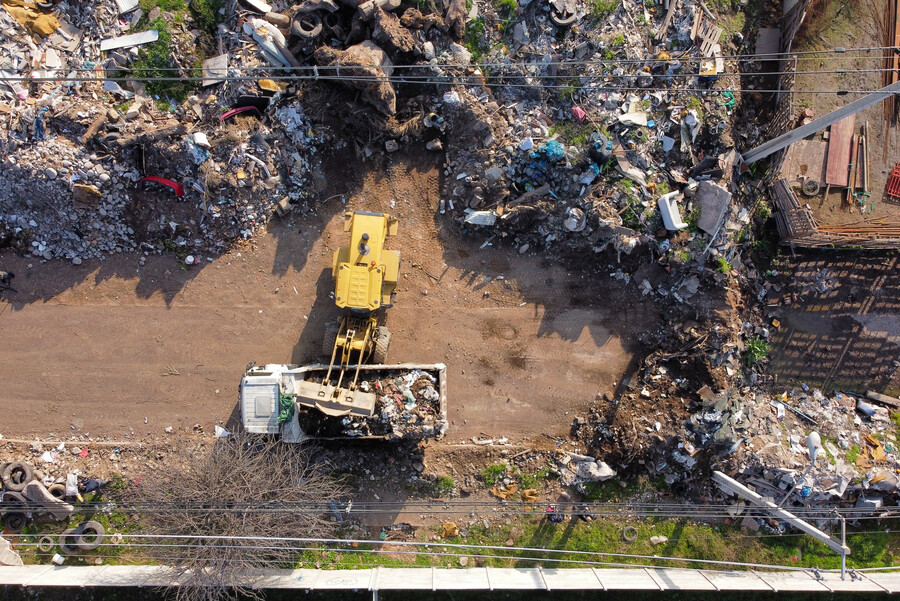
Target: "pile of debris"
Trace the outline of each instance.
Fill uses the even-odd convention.
[[[361,373],[357,388],[364,393],[376,393],[376,409],[373,417],[348,416],[338,420],[325,417],[317,410],[303,411],[298,414],[299,424],[305,433],[312,436],[382,437],[393,440],[413,440],[442,437],[447,430],[448,424],[442,400],[438,378],[427,371],[417,369],[402,373],[393,372],[389,375],[377,371]]]
[[[103,483],[92,479],[79,480],[77,474],[71,472],[64,482],[36,471],[26,462],[17,461],[0,464],[0,513],[5,533],[14,537],[13,541],[18,543],[16,536],[23,531],[29,521],[44,521],[67,522],[74,516],[76,508],[72,503],[83,501],[82,493],[87,494],[98,490]],[[103,543],[106,532],[101,523],[94,521],[81,522],[77,527],[64,530],[57,540],[47,535],[41,536],[37,544],[38,552],[48,554],[53,553],[57,546],[65,556],[97,549]],[[5,544],[6,548],[0,547],[0,565],[22,565],[20,557]],[[64,561],[63,556],[57,554],[53,559],[53,563],[60,564]]]

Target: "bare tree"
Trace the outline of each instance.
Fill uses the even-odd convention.
[[[150,555],[172,568],[178,601],[211,601],[243,595],[256,596],[251,587],[261,568],[291,568],[298,557],[297,542],[276,540],[280,537],[319,537],[333,533],[334,525],[327,514],[327,504],[347,492],[330,474],[324,465],[311,461],[314,452],[270,438],[239,433],[217,441],[208,456],[199,458],[195,452],[178,466],[167,463],[142,480],[134,506],[142,508],[142,524],[146,533],[165,534],[165,538],[144,540]]]

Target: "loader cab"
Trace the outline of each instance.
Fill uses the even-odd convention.
[[[335,283],[335,303],[340,308],[349,310],[352,314],[363,317],[379,309],[392,306],[393,296],[399,274],[400,252],[384,249],[386,237],[397,234],[398,221],[385,214],[361,211],[345,213],[345,231],[351,232],[349,245],[339,248],[335,253],[333,263],[333,275]]]

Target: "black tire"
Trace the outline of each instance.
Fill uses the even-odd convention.
[[[314,39],[322,32],[323,26],[322,21],[318,14],[314,13],[301,14],[294,17],[291,27],[291,32],[298,37],[309,39]]]
[[[76,545],[76,541],[78,533],[76,528],[65,529],[59,536],[58,543],[61,552],[65,555],[75,555],[79,550]]]
[[[328,324],[325,329],[325,333],[323,341],[323,354],[329,361],[330,359],[336,343],[339,330],[338,326],[334,324]]]
[[[376,328],[375,345],[372,360],[373,364],[384,364],[386,361],[391,339],[391,335],[387,327],[380,326]]]
[[[0,476],[5,487],[9,490],[17,492],[22,491],[33,478],[33,472],[32,468],[29,464],[22,462],[13,462],[6,465]]]
[[[27,517],[24,513],[16,512],[10,512],[5,515],[3,519],[6,529],[14,533],[18,533],[23,530],[27,523]]]
[[[49,536],[42,536],[37,544],[38,551],[42,553],[51,553],[54,549],[57,543]]]
[[[637,529],[631,526],[626,526],[623,531],[623,537],[625,541],[629,542],[633,542],[638,538],[638,533]]]
[[[91,551],[96,549],[102,544],[105,534],[105,529],[99,522],[93,521],[89,521],[81,524],[76,530],[75,544],[81,551]]]
[[[66,488],[64,484],[59,483],[55,483],[48,487],[48,492],[55,498],[60,500],[64,500],[66,495]]]

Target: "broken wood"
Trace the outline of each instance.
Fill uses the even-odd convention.
[[[871,390],[867,390],[866,397],[871,400],[891,407],[900,409],[900,399],[887,395],[882,394]]]
[[[550,191],[550,186],[547,184],[530,191],[526,192],[517,198],[507,203],[506,204],[507,208],[515,206],[523,203],[536,197],[542,196]]]

